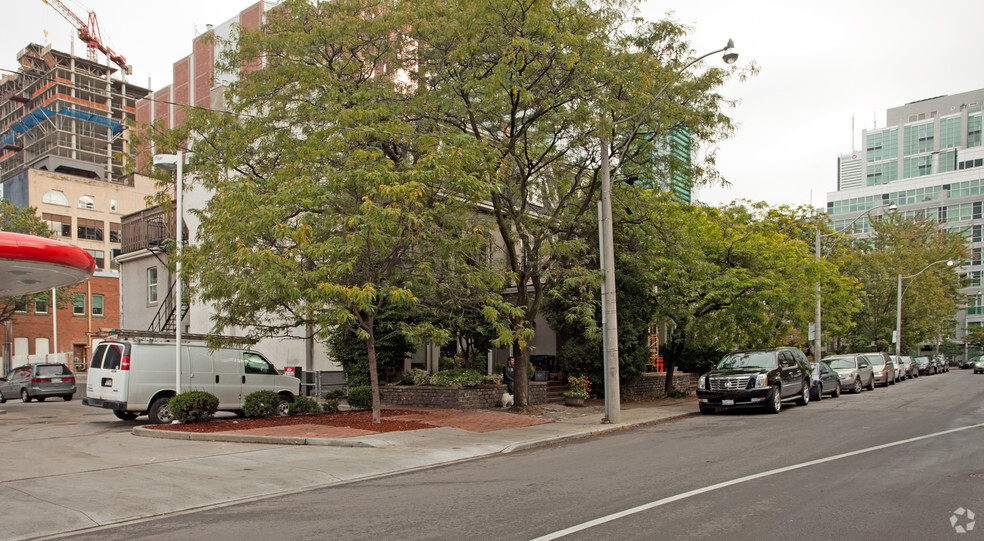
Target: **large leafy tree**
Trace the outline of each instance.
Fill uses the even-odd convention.
[[[845,270],[860,279],[865,292],[863,308],[857,316],[857,327],[846,339],[853,349],[873,348],[887,350],[892,348],[898,305],[898,276],[903,275],[902,324],[901,352],[909,351],[921,342],[930,341],[937,343],[955,328],[955,313],[967,300],[958,292],[961,285],[960,275],[943,262],[951,261],[957,265],[962,264],[968,256],[964,237],[961,233],[941,228],[936,221],[915,217],[889,214],[871,224],[875,234],[867,238],[855,241],[854,255],[844,259]]]
[[[491,189],[484,171],[486,157],[475,140],[438,131],[431,123],[420,121],[419,106],[404,74],[415,66],[412,45],[405,37],[409,12],[390,2],[344,0],[333,2],[289,1],[269,12],[263,30],[243,33],[224,58],[221,68],[232,71],[262,63],[261,69],[242,69],[226,94],[230,114],[192,111],[182,135],[193,141],[191,167],[196,178],[214,194],[200,214],[199,245],[186,253],[197,294],[216,308],[215,327],[244,326],[254,336],[295,336],[314,331],[323,340],[339,325],[364,342],[373,398],[373,420],[379,422],[377,346],[390,338],[445,342],[450,334],[430,321],[383,320],[427,301],[444,285],[435,280],[452,263],[459,278],[486,292],[484,316],[501,330],[494,293],[503,287],[502,274],[486,271],[478,255],[486,244],[488,230],[475,206]]]
[[[0,231],[6,231],[27,234],[44,237],[50,237],[50,230],[47,224],[37,214],[37,210],[33,207],[20,207],[5,199],[0,199]],[[17,297],[0,297],[0,323],[7,322],[13,315],[19,306],[31,301],[32,296],[19,296]],[[46,297],[48,293],[42,293]]]
[[[647,22],[631,19],[636,2],[603,2],[595,4],[566,0],[494,0],[487,2],[443,0],[415,2],[416,18],[410,32],[419,49],[420,61],[415,80],[426,118],[448,132],[464,134],[482,146],[489,160],[485,180],[494,187],[487,195],[502,249],[501,258],[516,289],[509,299],[522,313],[511,320],[520,360],[517,364],[516,405],[528,403],[529,338],[543,309],[551,273],[580,273],[559,264],[558,250],[581,237],[580,227],[593,216],[599,188],[599,135],[605,131],[617,176],[620,166],[653,179],[665,170],[666,154],[660,148],[670,127],[686,127],[698,141],[712,141],[731,132],[731,122],[720,110],[726,104],[714,90],[728,73],[714,68],[680,74],[683,68],[694,56],[686,40],[686,29],[673,21]],[[695,180],[716,179],[711,152],[707,161],[694,167]],[[672,88],[654,108],[644,109],[664,86]],[[590,311],[591,298],[582,298],[581,312]],[[644,110],[645,114],[630,122],[618,122]]]

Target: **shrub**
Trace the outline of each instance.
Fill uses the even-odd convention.
[[[483,374],[481,382],[483,384],[501,384],[503,376],[501,373],[496,373],[498,374],[484,375]]]
[[[568,380],[569,389],[563,393],[564,396],[569,397],[574,397],[587,399],[591,390],[591,382],[588,376],[570,376]]]
[[[299,415],[313,415],[321,412],[321,408],[315,399],[305,396],[299,396],[288,406],[288,415],[292,416]]]
[[[430,378],[430,384],[435,385],[450,387],[455,387],[479,385],[482,381],[482,374],[476,370],[460,369],[454,369],[452,370],[442,371],[435,374]]]
[[[279,415],[278,406],[280,401],[280,397],[276,392],[268,390],[262,390],[248,394],[244,400],[243,411],[246,416],[252,418],[267,418]]]
[[[417,368],[413,368],[410,372],[412,376],[412,385],[426,385],[430,384],[431,374],[425,370]]]
[[[339,399],[330,398],[332,399],[326,398],[322,408],[325,413],[334,413],[339,411]]]
[[[348,389],[348,402],[351,407],[355,409],[366,410],[372,408],[372,392],[370,386],[361,386],[357,387],[353,387]],[[380,388],[380,400],[383,396],[383,392]]]
[[[337,400],[346,394],[343,390],[339,389],[332,389],[325,394],[324,397],[325,400]]]
[[[219,403],[218,398],[214,395],[204,391],[189,391],[177,395],[171,398],[169,402],[169,409],[175,419],[183,423],[193,423],[206,422],[211,420],[217,409]]]
[[[666,394],[669,398],[685,398],[690,396],[690,392],[687,390],[683,390],[675,388],[671,388]]]

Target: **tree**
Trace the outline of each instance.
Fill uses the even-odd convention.
[[[20,207],[5,199],[0,199],[0,231],[6,231],[33,235],[48,238],[50,234],[50,230],[46,222],[37,215],[37,210],[33,207]],[[25,295],[14,297],[0,297],[0,324],[10,320],[19,307],[32,302],[34,297]],[[41,298],[46,298],[49,293],[41,293]]]
[[[847,337],[851,346],[858,349],[871,348],[886,350],[893,344],[892,335],[895,330],[898,301],[897,276],[903,275],[902,321],[901,352],[909,351],[917,344],[927,341],[937,343],[955,328],[955,314],[966,298],[958,292],[962,281],[953,268],[941,263],[950,259],[958,264],[967,258],[967,249],[961,233],[941,228],[935,220],[897,215],[888,215],[871,223],[874,233],[870,238],[856,240],[854,256],[844,260],[846,272],[855,275],[863,285],[865,303],[857,318],[857,330]]]
[[[479,200],[492,189],[481,174],[486,159],[477,141],[443,133],[423,121],[413,89],[401,75],[414,67],[414,49],[406,38],[408,7],[385,2],[347,0],[319,3],[291,0],[268,12],[265,26],[260,31],[243,31],[219,67],[232,72],[263,58],[262,69],[241,70],[226,94],[230,114],[198,110],[189,113],[185,133],[167,136],[171,141],[192,138],[191,172],[214,195],[200,213],[199,245],[187,251],[187,270],[197,296],[215,306],[214,326],[218,332],[228,326],[244,326],[252,336],[300,336],[310,328],[324,341],[335,327],[345,328],[365,344],[373,399],[373,422],[380,419],[377,358],[379,344],[398,336],[418,343],[426,339],[444,344],[449,332],[428,321],[387,320],[388,316],[428,301],[418,293],[439,290],[435,277],[453,261],[459,277],[486,292],[483,316],[500,330],[495,295],[503,286],[502,275],[468,263],[463,254],[477,254],[487,243],[488,230],[476,209]]]
[[[660,149],[671,127],[687,127],[698,141],[712,142],[730,133],[732,123],[720,110],[726,102],[713,91],[728,74],[714,67],[698,74],[678,72],[694,57],[685,38],[686,28],[672,21],[646,23],[632,18],[637,2],[602,2],[597,5],[574,1],[494,0],[483,2],[438,0],[414,3],[417,16],[410,32],[421,53],[414,80],[427,119],[448,132],[463,134],[481,145],[489,160],[484,179],[492,188],[487,195],[502,249],[501,258],[516,291],[508,299],[521,313],[512,320],[519,360],[516,377],[516,406],[528,404],[529,341],[544,306],[551,274],[561,272],[581,273],[559,265],[558,250],[566,250],[563,244],[580,239],[581,224],[591,221],[599,189],[599,133],[606,132],[616,173],[620,166],[651,179],[659,177],[670,157]],[[615,122],[642,111],[664,85],[673,85],[667,97],[632,123]],[[715,180],[712,149],[704,163],[695,164],[693,178],[698,181]],[[588,313],[593,299],[585,297],[579,312]]]

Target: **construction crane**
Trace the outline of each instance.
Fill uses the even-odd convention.
[[[59,0],[41,0],[52,7],[77,29],[79,38],[87,44],[87,56],[90,61],[97,61],[96,49],[108,56],[110,60],[119,66],[125,74],[132,74],[132,67],[126,61],[124,57],[103,44],[95,12],[88,12],[88,23],[84,23],[78,16]]]

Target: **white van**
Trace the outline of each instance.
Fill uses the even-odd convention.
[[[153,423],[164,424],[173,421],[167,402],[175,395],[176,367],[175,342],[173,338],[141,337],[134,336],[121,339],[112,339],[101,342],[95,347],[87,375],[86,395],[81,402],[86,405],[111,409],[120,420],[132,420],[145,413]],[[289,405],[299,393],[300,379],[279,374],[276,368],[259,353],[236,347],[227,347],[210,350],[204,340],[182,340],[181,371],[181,392],[196,390],[209,392],[219,399],[218,410],[235,412],[241,414],[245,397],[256,390],[271,390],[281,395],[280,410],[284,415]]]

